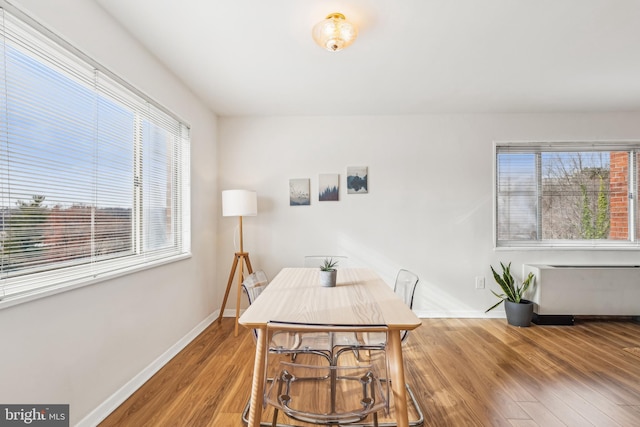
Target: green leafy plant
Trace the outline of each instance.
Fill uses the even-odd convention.
[[[506,300],[516,303],[520,303],[523,298],[522,297],[531,284],[535,276],[531,271],[521,285],[516,285],[515,280],[510,271],[511,262],[506,266],[501,262],[500,264],[502,268],[502,275],[499,275],[491,265],[491,269],[495,280],[502,289],[503,293],[499,294],[492,290],[492,293],[501,300],[485,311],[485,313],[495,308]]]
[[[338,263],[337,259],[335,262],[332,258],[326,258],[324,261],[323,265],[320,266],[320,270],[323,271],[333,271],[338,264]]]

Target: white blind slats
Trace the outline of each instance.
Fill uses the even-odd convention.
[[[15,300],[32,295],[70,287],[187,253],[190,239],[184,236],[189,230],[182,217],[188,218],[189,128],[110,73],[91,61],[60,39],[52,40],[51,35],[18,11],[1,10],[0,96],[0,299]]]
[[[637,248],[638,242],[634,223],[637,216],[637,202],[628,194],[635,194],[637,184],[631,173],[637,169],[637,154],[640,150],[637,140],[628,142],[560,143],[510,143],[496,145],[496,243],[498,247],[556,247],[579,248]]]

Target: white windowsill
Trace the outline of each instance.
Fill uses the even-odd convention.
[[[14,296],[8,296],[0,301],[0,310],[43,298],[102,282],[107,280],[111,280],[118,277],[168,264],[186,259],[191,258],[191,252],[151,262],[147,264],[130,268],[125,270],[120,270],[114,273],[102,275],[101,277],[90,279],[84,279],[60,284],[56,286],[48,287],[27,293]]]

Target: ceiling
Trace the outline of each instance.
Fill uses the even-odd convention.
[[[345,115],[449,113],[640,111],[640,1],[636,0],[334,0],[95,0],[219,115]],[[311,27],[331,12],[341,12],[360,29],[354,45],[340,52],[328,52],[315,45],[311,37]]]

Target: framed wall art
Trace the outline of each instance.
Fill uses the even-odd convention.
[[[318,184],[319,182],[319,201],[339,201],[339,174],[320,174]]]
[[[348,194],[363,194],[368,193],[368,167],[347,167],[347,190]]]
[[[289,179],[289,192],[290,206],[299,206],[310,205],[310,179],[306,178],[302,179]]]

